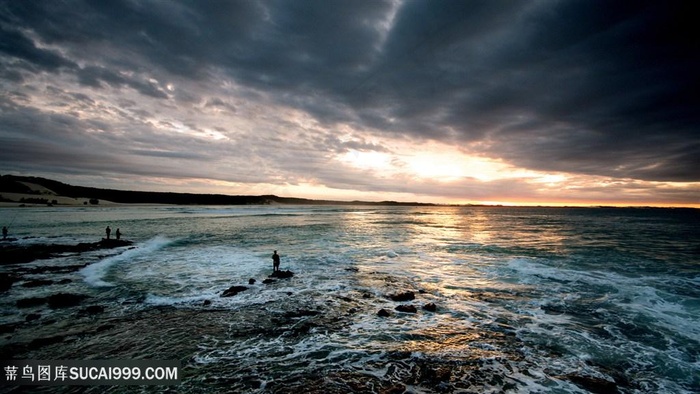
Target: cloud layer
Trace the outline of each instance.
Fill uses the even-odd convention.
[[[337,196],[382,196],[460,201],[583,201],[700,204],[700,76],[700,28],[686,2],[540,1],[536,2],[452,1],[321,1],[91,2],[2,2],[0,11],[0,164],[5,171],[83,176],[121,187],[195,180],[233,192],[301,192],[311,186]],[[481,158],[500,174],[486,179],[473,172],[454,179],[421,177],[410,171],[416,152],[441,151],[447,147],[464,155],[465,163]],[[368,152],[387,159],[376,165],[345,160]]]

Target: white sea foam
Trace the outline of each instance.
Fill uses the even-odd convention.
[[[214,297],[218,297],[218,295],[212,294],[202,294],[179,297],[157,296],[159,295],[148,294],[144,302],[150,305],[171,305],[192,304],[196,303],[200,304],[206,300],[210,300]]]
[[[661,276],[643,276],[628,277],[612,272],[590,271],[579,271],[548,266],[524,259],[514,259],[508,263],[508,268],[517,272],[522,283],[542,285],[553,298],[546,297],[542,299],[542,304],[555,300],[563,303],[574,301],[582,296],[580,291],[591,286],[610,289],[609,293],[601,293],[597,301],[605,300],[614,303],[616,307],[624,306],[625,310],[645,316],[651,321],[665,328],[695,341],[700,341],[700,319],[694,309],[684,304],[682,299],[659,289],[657,284],[668,279]],[[696,278],[691,278],[687,281],[692,282]],[[556,287],[556,291],[551,290]]]
[[[112,267],[117,264],[130,261],[138,256],[151,253],[160,249],[173,242],[172,240],[161,236],[157,236],[134,248],[126,250],[119,254],[105,258],[98,262],[88,265],[79,272],[85,277],[85,280],[89,285],[97,287],[107,287],[114,286],[113,283],[105,281],[104,278]]]

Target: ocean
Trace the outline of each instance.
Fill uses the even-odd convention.
[[[324,206],[154,206],[3,208],[0,213],[17,245],[99,242],[106,226],[119,230],[133,246],[76,253],[15,265],[0,264],[0,271],[20,278],[2,296],[1,335],[2,358],[51,360],[138,359],[179,359],[182,363],[181,382],[176,386],[80,386],[32,387],[36,392],[97,392],[386,393],[700,393],[700,211],[691,209]],[[86,295],[79,306],[52,309],[44,304],[18,307],[19,301],[59,293]],[[272,251],[281,255],[281,269],[294,272],[294,277],[263,284],[272,270]],[[232,297],[221,297],[222,292],[233,285],[248,287]],[[395,301],[392,296],[412,291],[414,300]],[[396,311],[399,305],[415,305],[415,311]],[[23,387],[4,386],[1,392],[13,392]],[[97,306],[99,310],[86,314],[87,306]]]

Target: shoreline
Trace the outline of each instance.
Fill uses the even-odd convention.
[[[486,375],[478,369],[482,365],[526,362],[518,351],[519,345],[512,328],[505,325],[475,327],[459,336],[468,339],[480,338],[503,346],[493,354],[499,356],[498,361],[489,360],[492,350],[454,358],[438,355],[427,357],[417,356],[410,342],[396,341],[379,350],[357,349],[357,354],[350,353],[343,362],[314,365],[268,368],[267,361],[248,356],[241,358],[228,354],[228,348],[220,343],[270,342],[284,344],[285,351],[290,352],[319,335],[350,335],[357,321],[365,319],[387,303],[401,305],[388,294],[371,294],[356,288],[337,294],[319,294],[309,299],[308,291],[303,289],[292,291],[284,281],[254,284],[286,301],[273,304],[251,300],[231,308],[215,301],[169,305],[149,304],[142,298],[116,298],[98,289],[86,288],[75,280],[64,282],[66,275],[72,275],[85,265],[54,265],[52,256],[39,261],[41,265],[19,263],[0,265],[6,269],[11,267],[31,273],[13,288],[0,291],[14,291],[16,313],[5,316],[0,327],[0,351],[14,359],[58,360],[63,359],[178,359],[182,364],[180,384],[174,389],[185,392],[218,391],[293,393],[313,386],[324,392],[364,392],[401,393],[413,386],[428,388],[446,386],[454,377],[463,388],[486,385],[493,379],[515,387],[517,381],[495,368]],[[397,370],[396,374],[375,377],[353,367],[354,363],[366,357],[365,352],[373,359],[371,368]],[[387,321],[411,320],[422,313],[431,315],[436,312],[404,313],[392,311]],[[58,270],[42,270],[38,279],[33,270],[49,267],[62,268]],[[103,240],[86,245],[114,246]],[[33,248],[40,250],[52,245],[41,245]],[[321,303],[316,302],[317,297],[327,300]],[[83,248],[72,244],[70,248]]]
[[[0,261],[2,266],[29,263],[38,260],[47,260],[56,257],[61,254],[70,253],[78,254],[91,251],[129,246],[133,245],[133,241],[126,240],[108,239],[103,238],[99,241],[90,243],[79,243],[74,245],[56,244],[34,244],[30,245],[14,243],[18,239],[13,238],[0,241]]]
[[[426,392],[488,391],[498,386],[503,391],[526,389],[529,384],[570,384],[592,392],[613,392],[636,387],[617,371],[599,367],[603,378],[585,372],[558,374],[556,368],[542,378],[540,359],[523,353],[524,342],[517,334],[517,321],[503,318],[488,319],[468,327],[453,327],[448,317],[437,331],[421,326],[420,319],[442,318],[449,310],[402,312],[397,309],[384,317],[376,310],[382,306],[393,307],[414,298],[394,299],[387,291],[375,293],[353,285],[339,292],[309,295],[313,288],[290,288],[286,283],[259,285],[281,302],[271,303],[252,298],[232,308],[209,300],[178,304],[151,304],[138,294],[115,297],[103,288],[90,288],[74,279],[64,283],[65,278],[86,266],[69,260],[57,265],[51,260],[62,256],[48,256],[43,265],[1,264],[0,269],[10,267],[32,274],[17,287],[11,308],[0,327],[0,351],[14,359],[58,360],[63,359],[178,359],[182,364],[181,383],[174,389],[185,392],[222,391],[279,393],[302,392],[312,386],[323,392],[405,393],[413,387]],[[342,348],[343,338],[356,334],[356,324],[378,318],[389,324],[414,326],[403,339],[387,340],[377,347]],[[294,349],[305,349],[308,344],[322,344],[327,336],[341,337],[331,350],[321,349],[308,355],[325,361],[302,366],[292,363],[287,366],[272,365],[239,348],[239,344],[271,343],[280,350],[266,350],[272,359],[299,358]],[[417,305],[429,299],[430,290],[419,285],[402,284],[398,290],[414,290]],[[376,281],[394,281],[380,272],[366,274]],[[112,246],[117,240],[103,240],[82,245]],[[332,362],[326,360],[337,350],[345,354]],[[356,368],[356,364],[370,359],[367,369]],[[231,349],[245,353],[240,358]],[[483,296],[471,294],[476,300]],[[39,249],[51,246],[43,243]],[[98,392],[97,387],[87,391]]]
[[[457,332],[446,327],[440,332],[420,331],[408,335],[416,340],[387,341],[381,349],[365,348],[354,349],[337,362],[270,368],[266,360],[229,353],[229,347],[220,345],[262,341],[280,344],[286,353],[318,337],[351,335],[357,322],[376,314],[380,305],[403,305],[390,294],[373,294],[357,289],[322,296],[327,302],[319,303],[309,299],[306,290],[290,291],[286,284],[258,284],[287,301],[271,305],[254,301],[233,308],[205,302],[170,305],[147,304],[143,299],[115,299],[87,289],[71,293],[69,283],[38,283],[53,288],[42,296],[17,299],[17,313],[25,317],[0,325],[0,351],[14,359],[58,360],[65,359],[178,359],[182,365],[180,382],[174,389],[184,392],[221,391],[295,393],[315,386],[320,392],[350,392],[403,393],[415,386],[426,392],[448,392],[499,387],[504,391],[520,388],[524,380],[537,385],[542,378],[536,371],[541,367],[522,352],[523,343],[516,334],[516,328],[506,320],[486,321]],[[565,382],[595,392],[616,392],[618,382],[582,374],[548,376],[544,381]],[[392,311],[390,316],[380,317],[391,324],[402,324],[422,315],[439,316],[438,312],[405,313]],[[439,351],[447,333],[449,342],[444,349],[464,348],[470,351],[452,355]],[[371,359],[367,371],[355,367],[367,357]],[[372,374],[370,370],[385,371],[383,375]],[[93,387],[87,392],[98,392],[101,387]],[[69,266],[74,273],[82,266]],[[51,276],[67,273],[48,271]],[[422,297],[419,290],[415,303]]]
[[[100,205],[89,203],[96,200],[105,206],[139,204],[188,205],[212,205],[227,206],[250,205],[325,205],[372,206],[446,207],[545,208],[596,208],[647,209],[700,209],[700,204],[682,204],[667,202],[652,205],[629,202],[610,205],[592,202],[572,202],[564,203],[551,201],[539,203],[523,202],[518,203],[502,202],[434,203],[414,201],[410,202],[394,201],[355,201],[323,200],[293,197],[282,197],[274,195],[236,195],[122,190],[75,186],[44,178],[8,175],[3,175],[1,180],[6,181],[7,191],[0,191],[0,208],[4,203],[43,206],[56,200],[56,205],[78,206],[83,205]],[[35,203],[30,200],[44,200],[44,203]],[[90,197],[67,197],[69,196],[92,196]],[[22,197],[27,201],[21,202]]]

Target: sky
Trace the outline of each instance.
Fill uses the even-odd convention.
[[[700,25],[689,1],[593,1],[420,0],[90,1],[30,1],[0,0],[0,174],[43,176],[76,185],[122,189],[242,195],[272,194],[315,199],[545,205],[640,205],[700,207]]]

